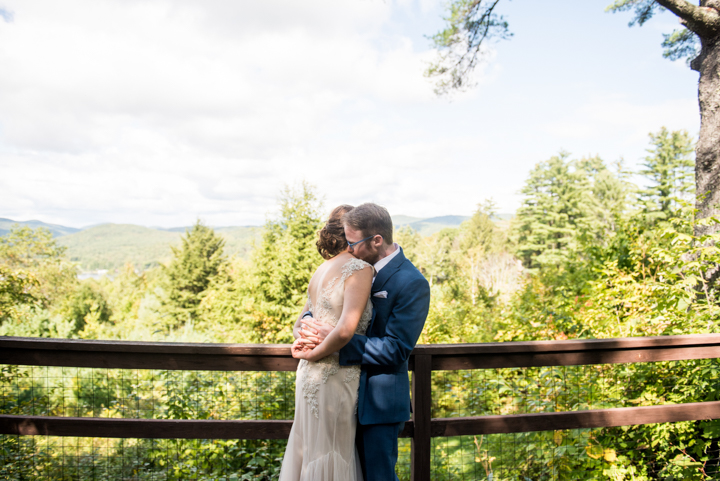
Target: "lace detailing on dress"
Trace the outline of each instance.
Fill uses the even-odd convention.
[[[342,266],[342,279],[341,283],[343,283],[347,278],[351,276],[354,271],[361,270],[366,267],[370,267],[370,264],[362,260],[357,258],[351,259]]]
[[[316,419],[319,418],[319,412],[317,395],[321,385],[327,383],[328,378],[337,373],[340,369],[338,358],[335,354],[315,362],[310,362],[305,360],[301,360],[296,374],[301,377],[301,383],[303,395],[311,410]]]
[[[327,383],[328,378],[341,371],[345,372],[344,382],[350,383],[360,378],[361,366],[339,366],[339,355],[336,353],[316,362],[300,361],[297,372],[302,389],[303,395],[315,418],[319,418],[317,395],[321,385]],[[320,293],[319,299],[314,307],[308,291],[308,301],[314,317],[320,321],[335,326],[342,311],[343,288],[345,281],[355,272],[371,265],[366,262],[353,257],[342,266],[341,275],[333,278]],[[366,331],[372,316],[372,304],[369,298],[354,333],[364,335]]]

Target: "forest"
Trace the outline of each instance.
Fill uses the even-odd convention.
[[[628,171],[622,162],[609,163],[598,157],[574,157],[565,151],[536,164],[525,179],[520,207],[510,221],[499,221],[492,199],[481,203],[465,223],[425,237],[407,227],[396,230],[396,241],[431,284],[431,310],[419,343],[467,343],[670,335],[719,332],[720,315],[712,273],[720,261],[715,234],[696,235],[696,223],[718,224],[714,217],[696,221],[695,210],[693,139],[687,132],[662,129],[649,135],[647,154],[639,171]],[[144,270],[130,264],[99,280],[77,278],[77,267],[47,230],[16,227],[0,238],[0,335],[12,336],[188,342],[290,343],[293,323],[305,302],[307,281],[322,260],[314,244],[327,210],[316,187],[306,182],[285,188],[279,195],[279,215],[268,220],[250,256],[226,256],[223,238],[201,221],[186,231],[168,263]],[[719,421],[702,421],[559,434],[572,438],[573,449],[547,460],[547,445],[561,446],[557,432],[527,434],[528,459],[513,475],[502,475],[502,463],[512,462],[475,438],[475,465],[482,467],[479,479],[714,479],[711,466],[718,463]],[[578,385],[599,385],[613,378],[605,387],[607,395],[639,405],[718,400],[718,365],[713,361],[690,361],[607,370],[589,369],[573,371]],[[559,394],[541,380],[555,375],[547,369],[521,375],[508,368],[480,388],[489,391],[478,408],[474,378],[445,376],[435,379],[434,413],[512,413],[522,401],[512,391],[518,382],[528,382],[538,411],[558,406]],[[238,454],[232,468],[240,479],[270,479],[277,474],[283,443],[254,444],[262,459]],[[4,475],[31,480],[30,452],[41,448],[3,435]],[[30,397],[7,395],[24,382],[22,367],[2,367],[2,413],[29,413]],[[107,401],[83,404],[79,393],[73,398],[80,416],[101,411],[110,416],[113,403],[129,395],[107,375]],[[177,419],[213,415],[206,409],[169,395],[161,402],[164,415]],[[134,467],[136,479],[161,479],[150,474],[164,447],[156,443]],[[190,380],[172,379],[163,373],[159,382],[218,383],[210,372]],[[456,479],[456,469],[437,461],[433,479]],[[46,392],[43,412],[57,412],[59,404]],[[288,381],[259,377],[251,382],[272,386],[280,382],[286,390]],[[452,460],[454,449],[451,443],[440,449],[444,460]],[[180,464],[169,479],[184,479],[189,475]],[[222,449],[248,450],[244,445],[228,443]],[[291,398],[280,401],[287,417]],[[46,472],[53,472],[52,456],[48,455]],[[566,409],[579,409],[565,396]],[[186,448],[213,450],[216,444]],[[77,479],[67,474],[56,479]]]

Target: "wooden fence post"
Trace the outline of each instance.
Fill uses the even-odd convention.
[[[432,400],[431,389],[432,355],[414,355],[414,369],[412,379],[412,390],[413,412],[414,435],[412,439],[411,481],[431,481],[431,404]]]

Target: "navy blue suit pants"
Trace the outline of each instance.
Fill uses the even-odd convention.
[[[399,423],[362,425],[357,423],[356,444],[365,481],[398,481],[395,471],[398,455],[398,436],[404,426],[404,422]]]

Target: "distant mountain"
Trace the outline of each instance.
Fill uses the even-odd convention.
[[[415,217],[403,215],[397,215],[395,216],[391,216],[394,226],[402,226],[410,224],[424,219],[420,217]]]
[[[82,271],[93,271],[102,269],[113,270],[130,263],[141,271],[170,261],[172,255],[171,246],[179,245],[181,235],[185,233],[185,228],[179,228],[169,231],[125,224],[104,224],[89,228],[79,232],[57,238],[59,244],[67,247],[67,255],[72,261],[78,262]],[[260,237],[261,227],[222,227],[214,229],[226,239],[225,254],[247,258],[255,239]]]
[[[4,218],[0,218],[0,236],[4,235],[10,232],[11,227],[14,225],[26,226],[32,228],[44,227],[51,231],[54,237],[58,237],[79,232],[81,229],[46,223],[41,221],[34,220],[26,221],[16,221]]]
[[[401,215],[393,217],[394,226],[397,228],[408,226],[417,232],[422,236],[429,236],[445,228],[457,228],[461,223],[470,218],[466,216],[451,215],[427,218],[420,218]]]
[[[67,247],[67,255],[73,261],[78,263],[81,270],[86,272],[106,269],[112,271],[129,262],[139,269],[144,270],[168,262],[172,256],[171,247],[179,244],[180,238],[190,227],[160,228],[151,228],[128,224],[103,224],[80,229],[36,221],[19,222],[8,219],[0,218],[0,235],[6,235],[13,224],[26,225],[33,228],[44,227],[50,230],[57,239],[58,244]],[[216,232],[226,239],[225,252],[228,256],[236,255],[248,259],[254,245],[259,243],[263,227],[243,226],[213,227]],[[407,225],[423,236],[429,236],[445,228],[457,228],[469,216],[450,215],[426,218],[398,215],[392,218],[396,229]],[[513,215],[499,214],[500,219],[509,219]]]
[[[461,223],[471,218],[469,216],[451,215],[442,216],[427,218],[423,218],[400,215],[391,217],[395,228],[399,228],[408,226],[417,232],[422,236],[430,236],[446,228],[455,228],[459,227]],[[499,228],[504,229],[510,225],[509,220],[513,218],[515,214],[507,213],[495,214],[493,218]]]

